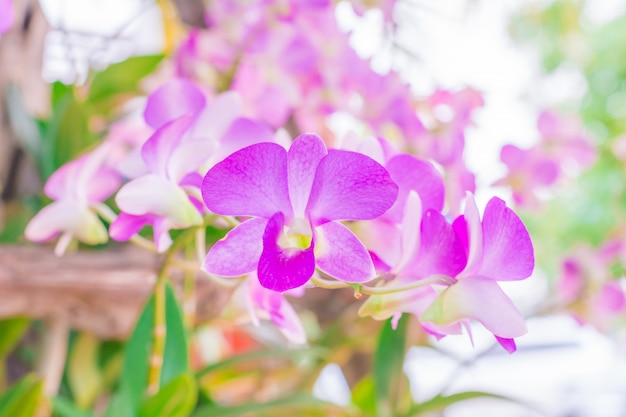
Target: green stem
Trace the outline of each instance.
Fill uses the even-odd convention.
[[[434,284],[451,285],[455,282],[454,278],[442,275],[434,275],[424,279],[417,280],[409,284],[401,286],[389,287],[384,286],[374,287],[363,285],[360,286],[357,293],[359,293],[370,295],[380,295],[397,293],[425,286]],[[351,285],[342,281],[325,279],[320,277],[312,277],[311,282],[319,287],[329,289],[336,289],[352,287]],[[376,279],[385,277],[382,275],[375,278]]]

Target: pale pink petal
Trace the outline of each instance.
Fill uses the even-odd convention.
[[[471,276],[465,277],[443,291],[435,301],[421,316],[421,320],[439,325],[449,325],[466,318],[477,320],[493,334],[502,338],[511,338],[518,337],[526,333],[526,327],[523,316],[508,297],[500,288],[496,282],[487,277]]]
[[[175,79],[162,86],[156,90],[148,97],[144,113],[144,117],[147,124],[153,128],[158,129],[167,123],[186,115],[191,115],[199,113],[205,106],[206,100],[202,92],[197,85],[190,81],[185,79]]]
[[[306,334],[298,315],[283,294],[269,290],[261,286],[255,274],[251,274],[247,281],[250,289],[250,296],[254,307],[261,310],[266,313],[272,322],[291,343],[298,344],[306,344]]]
[[[207,207],[215,213],[225,215],[245,215],[269,218],[277,212],[281,212],[289,218],[293,215],[289,196],[288,187],[287,152],[281,146],[273,143],[260,143],[237,151],[216,165],[207,172],[202,185],[202,196]]]
[[[524,225],[520,219],[501,199],[494,197],[487,204],[483,217],[483,254],[478,271],[480,275],[503,281],[524,279],[530,276],[534,267],[534,256],[532,243],[529,235]]]
[[[350,230],[341,224],[336,222],[329,222],[315,228],[315,261],[320,270],[337,279],[347,282],[359,283],[369,281],[375,277],[375,272],[372,260],[366,248]]]
[[[616,282],[609,282],[604,285],[602,289],[594,300],[597,310],[612,314],[622,313],[626,308],[626,298],[620,285]]]
[[[390,216],[398,222],[402,219],[402,215],[406,199],[410,190],[417,192],[422,203],[422,209],[424,213],[430,209],[441,211],[443,207],[444,199],[444,183],[441,175],[430,162],[417,159],[411,155],[405,154],[401,154],[392,158],[385,166],[392,178],[399,187],[399,192],[397,200],[394,205],[385,215]]]
[[[402,231],[399,225],[391,222],[381,217],[377,219],[369,221],[355,222],[349,226],[366,247],[375,254],[373,260],[386,265],[385,269],[389,270],[393,266],[399,264],[402,251]]]
[[[415,191],[410,191],[405,201],[404,213],[401,226],[402,236],[402,243],[401,256],[399,261],[393,269],[394,274],[404,270],[408,263],[418,256],[420,248],[420,233],[422,218],[422,207],[420,198]]]
[[[91,204],[102,202],[115,193],[122,181],[119,174],[111,168],[106,167],[102,167],[91,179],[86,187],[86,194],[87,202]]]
[[[463,275],[468,275],[474,273],[480,262],[483,252],[483,245],[482,226],[478,209],[476,203],[472,194],[467,191],[465,201],[465,209],[463,218],[467,227],[468,251],[467,250],[468,255],[467,264],[462,274]]]
[[[315,260],[312,242],[310,247],[305,249],[295,248],[282,248],[278,243],[279,236],[283,232],[284,222],[284,215],[280,212],[272,216],[267,223],[263,237],[263,251],[260,258],[258,266],[258,273],[259,281],[263,287],[275,291],[282,292],[302,286],[310,279],[315,270]]]
[[[232,153],[238,150],[251,145],[264,142],[274,142],[274,134],[269,128],[262,124],[246,118],[238,118],[233,122],[225,133],[221,137],[219,141],[219,148],[216,153],[211,159],[212,165],[222,160]]]
[[[557,288],[559,297],[562,301],[567,302],[573,301],[582,295],[582,291],[584,290],[584,283],[585,281],[583,273],[578,263],[572,259],[564,259],[562,266],[562,272],[560,278],[557,283]]]
[[[332,150],[320,161],[312,187],[311,195],[306,210],[310,212],[311,218],[316,225],[335,220],[366,220],[373,219],[383,214],[396,200],[398,193],[398,186],[394,183],[389,174],[381,165],[365,155],[347,151]]]
[[[204,163],[210,159],[213,153],[215,153],[219,145],[216,141],[205,139],[197,138],[180,143],[171,153],[167,165],[167,177],[175,182],[181,182],[183,178],[189,174],[195,173]]]
[[[289,195],[294,211],[294,216],[304,218],[306,207],[317,168],[321,160],[327,153],[326,147],[320,137],[314,134],[303,134],[298,137],[291,146],[288,152],[288,167]]]
[[[248,220],[242,223],[233,229],[221,240],[216,243],[209,251],[202,266],[203,270],[217,275],[229,277],[241,276],[256,270],[263,248],[263,234],[268,220],[256,218]]]
[[[179,145],[183,136],[191,126],[193,119],[191,116],[185,116],[174,120],[164,125],[153,134],[144,144],[141,150],[142,157],[151,172],[167,178],[168,172],[168,162],[173,152]]]
[[[203,137],[218,141],[227,131],[233,122],[242,115],[242,100],[238,93],[234,91],[228,91],[216,97],[203,111],[197,119],[193,131],[195,136]]]
[[[172,244],[172,240],[170,236],[169,231],[172,225],[168,218],[156,217],[153,225],[153,229],[154,241],[156,248],[159,253],[165,252]]]
[[[79,240],[91,245],[105,243],[108,239],[106,228],[95,214],[89,210],[87,206],[78,205],[71,201],[65,200],[60,200],[52,203],[42,209],[28,224],[25,231],[25,237],[30,240],[40,242],[46,241],[54,238],[61,233],[67,233],[75,237]]]
[[[190,200],[184,190],[178,185],[159,176],[151,174],[136,179],[124,185],[116,195],[116,203],[121,210],[129,214],[136,215],[152,214],[170,219],[173,228],[183,228],[202,223],[202,217]]]

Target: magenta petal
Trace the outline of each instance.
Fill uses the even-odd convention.
[[[466,254],[462,244],[453,230],[451,226],[440,212],[434,210],[430,210],[423,216],[421,227],[421,233],[422,237],[419,251],[419,255],[413,263],[407,267],[413,276],[426,277],[438,274],[454,277],[463,270],[466,263]]]
[[[347,282],[357,283],[366,282],[374,278],[375,274],[373,263],[368,251],[363,244],[348,228],[337,222],[329,222],[315,228],[315,253],[316,263],[320,270],[337,279]]]
[[[402,246],[400,259],[393,270],[398,273],[404,270],[407,265],[419,255],[421,238],[422,208],[420,197],[415,191],[409,191],[405,204],[401,227],[402,239]]]
[[[272,143],[260,143],[240,150],[234,153],[208,171],[202,185],[202,195],[206,205],[213,212],[224,215],[245,215],[269,218],[277,212],[281,212],[289,218],[293,214],[289,197],[287,178],[287,152],[279,145]]]
[[[263,287],[275,291],[282,292],[302,286],[309,280],[315,271],[315,260],[313,246],[313,242],[310,247],[305,249],[293,248],[283,248],[279,246],[278,239],[283,230],[284,224],[284,215],[281,213],[276,213],[267,223],[263,237],[263,251],[258,266],[258,273],[259,281]]]
[[[534,257],[532,243],[524,225],[517,215],[506,206],[505,202],[494,196],[487,205],[483,217],[483,255],[480,265],[478,274],[494,279],[503,281],[524,279],[531,275],[534,267]]]
[[[402,213],[408,193],[412,190],[418,194],[422,203],[422,209],[424,213],[430,209],[441,211],[443,207],[444,199],[444,183],[441,175],[430,162],[424,161],[407,154],[402,154],[394,157],[385,165],[392,178],[399,186],[399,192],[397,201],[387,214],[391,216],[398,222],[402,219]]]
[[[398,187],[393,181],[385,168],[367,156],[353,152],[333,150],[320,161],[313,184],[307,208],[314,223],[318,225],[332,220],[366,220],[373,219],[383,214],[396,200],[398,193]]]
[[[144,114],[145,122],[154,129],[158,129],[167,123],[184,115],[196,114],[203,109],[206,103],[205,97],[201,91],[193,82],[183,79],[173,80],[162,86],[152,93],[148,98]]]
[[[295,216],[304,218],[305,209],[308,201],[316,171],[321,159],[327,154],[327,150],[321,138],[314,134],[303,134],[298,137],[291,146],[288,152],[289,195],[294,209]]]
[[[164,177],[168,176],[168,163],[171,156],[178,146],[183,136],[192,124],[193,120],[192,116],[185,116],[168,123],[157,130],[144,144],[141,150],[141,154],[146,164],[152,173],[157,173]]]
[[[150,224],[154,221],[154,215],[133,215],[121,212],[118,216],[111,224],[109,228],[109,234],[112,239],[119,241],[127,241],[133,236],[140,232],[143,227]]]
[[[253,271],[256,269],[263,249],[263,234],[268,220],[258,219],[251,219],[242,223],[229,232],[223,239],[214,244],[208,253],[201,268],[210,273],[223,276],[232,277],[244,275]]]
[[[517,349],[517,347],[514,339],[512,338],[502,338],[498,336],[494,336],[499,344],[510,354],[514,353]]]

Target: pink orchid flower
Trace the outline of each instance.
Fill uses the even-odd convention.
[[[108,156],[109,150],[109,145],[105,143],[89,153],[62,166],[49,178],[45,186],[44,191],[47,196],[55,201],[42,209],[28,224],[25,231],[25,235],[27,239],[38,242],[48,241],[62,234],[56,249],[56,255],[62,255],[70,241],[74,238],[91,245],[103,243],[108,240],[106,229],[98,217],[92,210],[93,205],[102,202],[112,195],[119,186],[121,179],[115,171],[104,164]]]
[[[421,281],[428,283],[437,282],[438,277],[442,277],[441,285],[447,282],[452,282],[454,277],[464,268],[467,258],[462,244],[452,227],[439,211],[423,206],[417,192],[411,190],[404,199],[405,205],[404,216],[399,226],[400,236],[400,244],[396,245],[398,255],[388,274],[392,279],[383,285],[387,287],[398,287]],[[419,319],[440,293],[431,285],[425,284],[424,286],[389,294],[371,296],[358,311],[361,316],[369,315],[380,320],[391,317],[398,318],[403,313],[413,314]],[[439,338],[447,334],[457,334],[462,331],[458,322],[441,326],[433,323],[421,322],[422,328],[429,333]]]
[[[146,122],[157,130],[141,148],[141,156],[145,164],[146,172],[123,186],[116,197],[116,202],[122,212],[110,227],[111,238],[123,241],[129,239],[147,225],[153,226],[155,244],[159,252],[165,251],[171,244],[169,229],[180,229],[201,224],[204,207],[200,199],[201,172],[233,151],[259,141],[273,141],[273,135],[270,130],[250,120],[239,117],[241,105],[235,93],[223,94],[208,104],[203,93],[194,83],[184,80],[174,80],[155,91],[148,99],[145,114]]]
[[[223,276],[241,276],[257,270],[260,283],[265,288],[281,292],[302,286],[313,276],[316,267],[341,281],[357,283],[371,280],[375,273],[372,261],[365,247],[350,230],[338,221],[373,219],[384,213],[396,200],[398,188],[384,168],[369,157],[348,151],[327,150],[320,137],[313,134],[305,134],[298,137],[287,151],[277,144],[263,143],[250,146],[234,153],[208,171],[202,185],[202,194],[206,206],[218,215],[253,216],[239,225],[213,246],[207,255],[202,268],[207,272]]]
[[[464,214],[455,220],[452,226],[467,249],[467,265],[455,278],[455,282],[442,291],[435,300],[421,316],[421,320],[441,326],[448,326],[468,318],[477,320],[495,336],[498,341],[507,351],[512,352],[516,349],[514,338],[527,333],[524,318],[496,281],[506,281],[521,280],[530,276],[534,267],[534,254],[531,240],[525,227],[517,215],[501,200],[495,197],[488,202],[481,222],[476,204],[472,196],[468,193]]]
[[[8,31],[11,27],[13,23],[15,17],[14,12],[13,0],[0,0],[0,35],[3,33]]]
[[[252,272],[246,281],[245,288],[247,295],[247,304],[253,324],[259,325],[261,319],[270,320],[280,331],[290,343],[297,345],[304,345],[307,341],[305,330],[296,312],[286,298],[284,294],[264,288],[260,283],[256,274]]]

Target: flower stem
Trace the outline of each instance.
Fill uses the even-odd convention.
[[[415,281],[409,284],[400,286],[382,286],[374,287],[363,285],[359,287],[359,293],[371,295],[379,295],[396,293],[434,284],[451,285],[456,281],[454,278],[442,275],[433,275],[433,276]],[[342,281],[332,280],[313,276],[310,281],[318,287],[329,289],[337,289],[351,287],[351,285]],[[384,274],[373,279],[378,279],[386,277],[388,275]]]
[[[165,288],[167,268],[167,257],[157,279],[154,291],[154,316],[153,339],[152,353],[150,358],[148,380],[148,395],[154,395],[159,391],[160,385],[161,373],[163,364],[166,338],[167,333],[166,322],[166,297]]]

